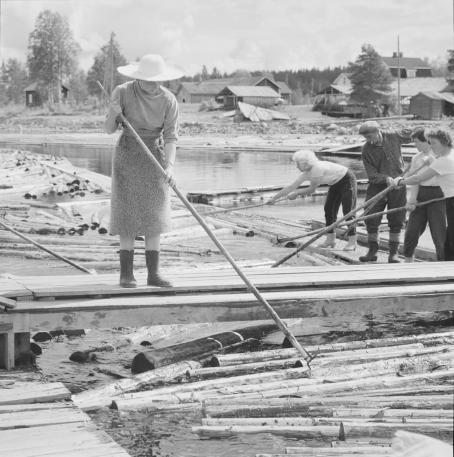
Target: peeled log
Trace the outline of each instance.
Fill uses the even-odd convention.
[[[285,447],[285,454],[300,454],[306,456],[317,456],[321,455],[326,456],[339,456],[343,457],[347,454],[364,454],[368,457],[371,455],[383,455],[390,454],[393,452],[390,446],[385,447],[377,445],[372,445],[368,446],[354,446],[346,447],[348,446],[338,447],[310,447],[306,446],[302,447]]]
[[[226,438],[241,434],[250,434],[269,433],[275,435],[305,439],[317,439],[323,441],[328,441],[339,438],[339,426],[327,426],[321,425],[319,426],[237,426],[202,426],[192,427],[192,432],[197,434],[202,438]]]
[[[189,371],[187,373],[187,377],[192,380],[192,379],[196,380],[219,377],[230,376],[237,376],[261,372],[267,372],[272,370],[292,368],[300,368],[305,366],[305,362],[297,358],[292,359],[274,360],[262,362],[251,363],[231,366],[211,367],[206,367]]]
[[[230,399],[228,400],[220,398],[207,400],[204,403],[204,414],[211,417],[230,417],[234,416],[263,417],[285,414],[301,414],[313,416],[326,416],[333,415],[336,408],[354,407],[363,408],[399,408],[403,409],[414,408],[419,410],[430,409],[442,409],[448,411],[452,411],[452,399],[450,395],[424,395],[412,396],[408,395],[392,397],[385,396],[379,397],[371,397],[359,395],[327,397],[313,396],[306,398],[300,398],[290,397],[261,399],[260,402],[239,400],[234,402]]]
[[[426,344],[452,344],[454,341],[454,332],[443,332],[439,333],[390,338],[384,338],[360,341],[309,346],[305,349],[313,354],[328,353],[368,349],[375,348],[384,348],[390,346],[398,346],[394,348],[390,348],[390,350],[397,350],[399,345],[408,345],[421,343]],[[298,352],[293,348],[255,352],[248,354],[227,354],[212,358],[212,366],[221,366],[232,365],[262,361],[298,357]]]
[[[131,369],[133,373],[140,373],[177,362],[209,355],[226,347],[240,342],[246,339],[255,338],[259,339],[268,333],[276,329],[276,324],[267,324],[265,325],[253,326],[236,330],[216,334],[209,337],[200,338],[189,342],[159,349],[154,349],[142,352],[136,355],[133,359]]]
[[[442,438],[447,438],[452,437],[453,431],[452,422],[440,423],[436,423],[427,421],[429,422],[407,423],[389,423],[349,422],[341,423],[339,436],[341,440],[345,441],[355,437],[362,437],[367,436],[381,438],[392,438],[397,430],[412,431]]]
[[[137,375],[127,379],[123,379],[107,385],[89,391],[85,391],[72,396],[72,399],[75,404],[83,409],[95,409],[104,406],[110,406],[113,397],[138,389],[149,384],[161,382],[168,382],[182,376],[184,376],[187,370],[194,369],[201,366],[198,362],[181,362],[169,366],[163,367],[153,371]]]

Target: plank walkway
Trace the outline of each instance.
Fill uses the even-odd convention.
[[[128,453],[105,433],[97,428],[90,418],[70,401],[70,392],[61,382],[44,383],[38,379],[38,375],[28,372],[21,372],[9,373],[0,370],[0,455],[7,457],[36,457],[40,456],[91,457],[129,457]],[[19,381],[28,378],[32,378],[27,381]]]
[[[133,326],[269,319],[266,311],[232,270],[176,270],[166,272],[174,282],[174,288],[161,288],[142,286],[135,289],[124,289],[117,285],[118,275],[74,275],[50,277],[36,276],[24,277],[0,276],[0,296],[16,301],[14,309],[0,310],[0,324],[4,325],[4,332],[21,333],[59,329],[108,328],[124,325]],[[412,264],[343,265],[316,267],[252,268],[246,273],[282,318],[305,318],[309,326],[312,319],[344,322],[352,317],[368,319],[391,314],[448,311],[454,308],[454,264],[450,262],[421,262]],[[140,284],[145,284],[145,273],[136,276]]]

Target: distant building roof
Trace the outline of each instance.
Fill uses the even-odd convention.
[[[280,90],[280,93],[284,95],[285,94],[291,94],[291,89],[290,89],[285,81],[275,81],[275,82],[278,86]]]
[[[400,68],[412,69],[416,70],[417,69],[431,69],[430,65],[429,65],[419,58],[413,57],[400,57],[399,62],[397,56],[391,57],[382,57],[383,60],[388,67],[392,67],[396,68],[400,65]]]
[[[226,86],[226,82],[220,82],[216,81],[217,82],[205,81],[199,83],[195,82],[182,82],[179,90],[182,88],[186,89],[190,94],[209,95],[215,95]]]
[[[270,87],[266,86],[227,86],[219,93],[216,95],[224,95],[230,92],[235,95],[241,97],[263,97],[274,98],[279,97],[278,93]]]
[[[196,95],[217,95],[221,90],[227,86],[255,86],[263,80],[266,79],[268,80],[277,87],[280,87],[277,81],[276,81],[271,77],[261,75],[263,76],[249,76],[230,78],[224,78],[209,80],[198,82],[182,82],[179,89],[184,88],[188,93]],[[283,83],[289,92],[286,93],[292,93],[284,81]]]
[[[400,79],[400,97],[410,97],[415,95],[420,92],[439,92],[446,87],[446,79],[442,77],[422,77],[418,78],[404,78]],[[397,86],[398,82],[399,81],[395,80],[390,83],[393,93],[397,94]]]
[[[329,84],[331,85],[327,86],[323,89],[317,93],[317,95],[326,94],[343,94],[347,95],[351,94],[352,90],[351,84],[350,86],[343,85]]]
[[[28,87],[24,88],[24,92],[32,91],[36,91],[38,88],[38,83],[36,82],[31,83]]]
[[[454,104],[454,94],[442,93],[430,91],[422,91],[415,95],[419,95],[421,94],[427,97],[428,98],[435,100],[443,100],[448,102]]]

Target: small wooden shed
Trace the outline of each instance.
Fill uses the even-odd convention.
[[[263,107],[272,107],[276,105],[280,98],[280,94],[268,86],[227,86],[217,94],[216,98],[217,100],[222,99],[223,101],[224,108],[229,109],[237,108],[239,102],[247,103],[251,105]]]
[[[421,119],[431,120],[436,119],[440,119],[443,115],[450,116],[454,115],[454,94],[425,91],[426,92],[420,92],[411,98],[410,101],[409,113],[414,115]]]
[[[42,105],[42,101],[38,88],[38,84],[35,82],[28,86],[24,89],[25,95],[25,103],[26,107],[33,107],[40,106]]]

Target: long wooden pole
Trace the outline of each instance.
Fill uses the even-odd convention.
[[[371,214],[368,214],[369,207],[361,216],[354,219],[342,222],[338,227],[350,226],[359,222],[370,219],[376,217],[394,213],[406,210],[408,210],[408,205],[403,206]],[[317,233],[325,229],[318,229],[296,237],[280,239],[279,242],[286,242],[291,241]],[[415,207],[419,207],[423,206],[440,201],[445,200],[446,196],[433,199],[422,202],[419,202],[414,204]],[[348,230],[339,236],[341,237],[344,236]]]
[[[266,202],[264,203],[256,204],[239,207],[229,208],[214,210],[211,212],[207,213],[207,215],[211,216],[216,214],[234,212],[234,211],[238,211],[255,208],[266,206],[268,203]],[[288,200],[285,198],[277,200],[276,201],[275,203]]]
[[[190,212],[202,227],[211,239],[228,261],[236,272],[244,282],[249,290],[266,309],[279,328],[286,336],[292,345],[301,355],[308,365],[314,357],[304,349],[297,340],[269,303],[266,300],[237,264],[203,219],[192,205],[180,191],[174,183],[170,180],[169,184],[175,193]],[[171,178],[157,160],[129,122],[124,115],[120,113],[121,120],[131,132],[148,157],[167,180]],[[107,93],[101,83],[96,81],[104,93]]]
[[[339,226],[343,222],[348,219],[361,209],[377,201],[385,195],[394,188],[392,185],[386,188],[380,192],[370,199],[366,201],[361,205],[359,207],[355,208],[340,219],[332,224],[326,227],[320,231],[313,237],[309,240],[300,246],[294,251],[281,259],[272,265],[272,268],[276,267],[282,264],[291,258],[310,245],[326,233]]]
[[[0,221],[0,226],[16,235],[41,249],[55,257],[65,262],[86,273],[90,274],[94,274],[94,272],[64,257],[50,249],[47,248],[41,244],[37,242],[17,231],[11,227]]]

